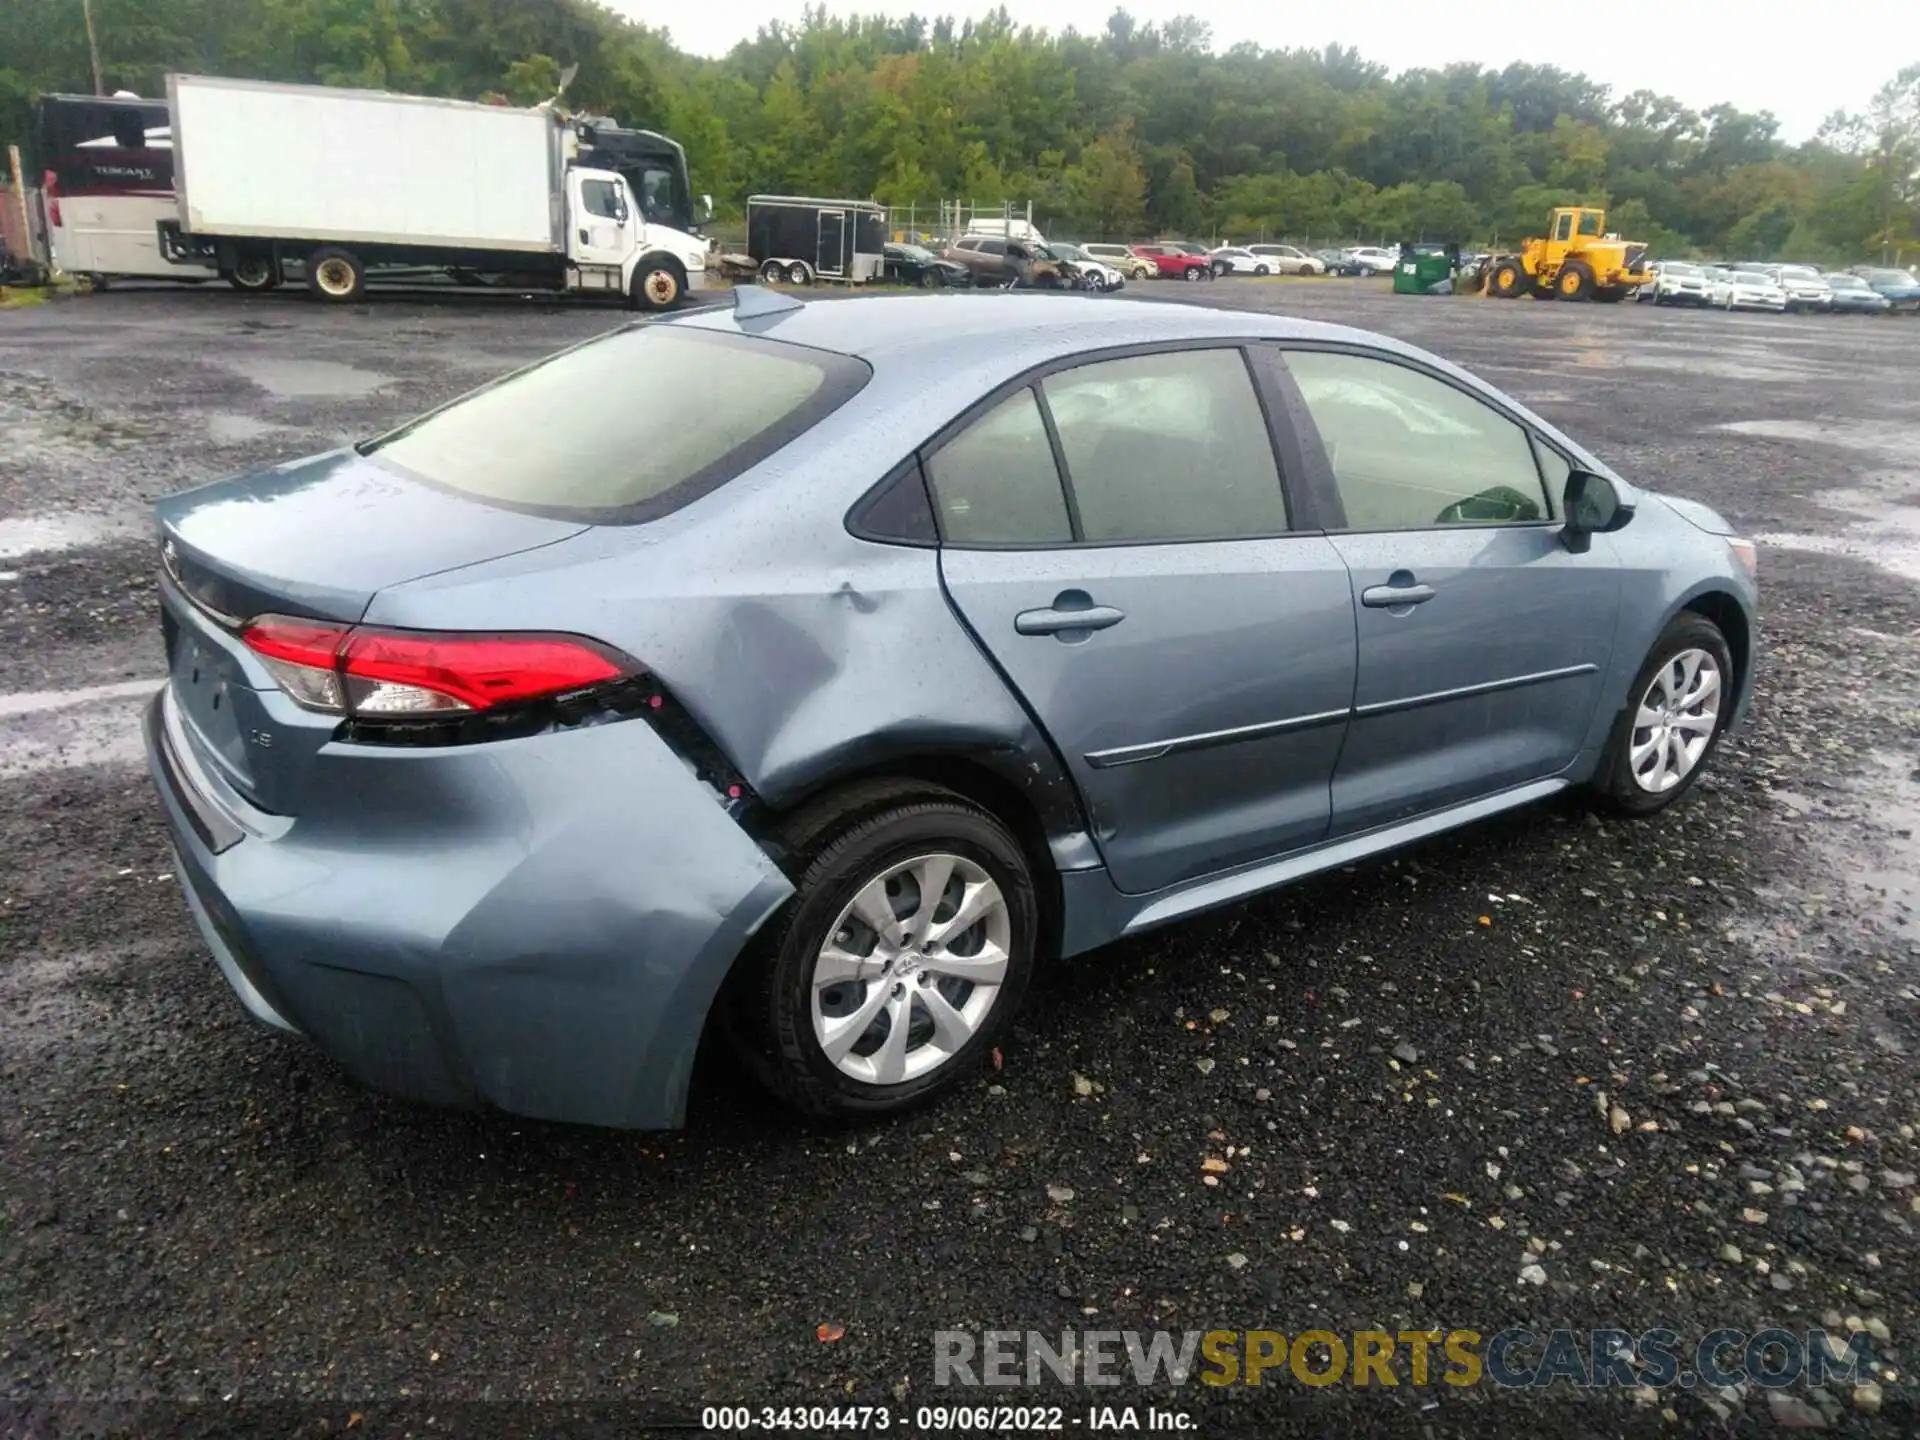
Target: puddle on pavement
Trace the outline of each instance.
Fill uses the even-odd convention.
[[[230,363],[230,367],[276,398],[291,399],[359,398],[372,393],[394,382],[393,377],[333,361],[258,357]]]
[[[168,434],[167,426],[156,420],[102,415],[76,400],[53,391],[45,378],[0,372],[0,465],[13,466],[54,459],[97,460],[99,450],[114,452],[147,447]]]
[[[1781,532],[1759,534],[1756,539],[1763,545],[1864,560],[1894,574],[1920,583],[1920,507],[1913,503],[1889,503],[1880,497],[1857,491],[1832,491],[1817,497],[1820,504],[1852,519],[1829,533]]]
[[[1761,419],[1726,423],[1715,428],[1728,432],[1761,438],[1821,443],[1882,456],[1898,464],[1920,467],[1920,432],[1910,425],[1850,419],[1833,423],[1785,419]]]
[[[1920,943],[1920,768],[1913,759],[1886,752],[1874,752],[1872,769],[1857,784],[1869,807],[1870,823],[1878,841],[1877,854],[1848,853],[1845,868],[1848,885],[1862,902],[1879,910],[1895,934]]]
[[[1587,340],[1572,344],[1572,362],[1581,367],[1614,370],[1636,370],[1681,373],[1694,377],[1710,377],[1738,381],[1782,382],[1806,380],[1810,367],[1773,358],[1760,351],[1703,353],[1696,349],[1674,347],[1671,353],[1662,353],[1661,347],[1651,345],[1625,350],[1603,342]]]
[[[128,517],[113,517],[70,512],[38,517],[0,518],[0,560],[10,560],[32,554],[65,551],[140,534],[141,522]]]
[[[208,437],[215,444],[239,444],[280,432],[286,427],[241,414],[215,412],[204,416]]]

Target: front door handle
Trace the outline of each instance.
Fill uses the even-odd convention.
[[[1436,592],[1430,586],[1421,583],[1391,584],[1366,587],[1361,596],[1363,605],[1373,608],[1396,608],[1421,604],[1433,598]]]
[[[1018,612],[1014,621],[1016,632],[1022,635],[1055,635],[1065,639],[1085,638],[1086,634],[1115,625],[1125,618],[1124,612],[1114,607],[1096,604],[1083,590],[1071,589],[1057,595],[1051,607]]]

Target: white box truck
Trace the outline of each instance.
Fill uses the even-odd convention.
[[[694,233],[683,151],[665,137],[553,112],[338,88],[173,75],[168,80],[177,218],[160,223],[161,252],[176,263],[214,268],[240,290],[270,290],[296,262],[312,295],[332,303],[359,299],[370,276],[442,270],[465,283],[613,294],[643,308],[666,309],[705,285],[706,243]]]

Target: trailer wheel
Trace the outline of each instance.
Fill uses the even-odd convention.
[[[280,282],[278,268],[269,256],[250,255],[237,258],[225,277],[232,288],[243,293],[263,293],[277,287]]]
[[[365,271],[362,262],[350,251],[336,247],[323,247],[311,253],[306,262],[307,282],[310,293],[316,298],[331,303],[350,303],[363,297],[365,285]]]
[[[631,299],[635,307],[655,311],[669,310],[678,304],[685,292],[685,279],[677,263],[668,258],[646,263],[635,275]]]
[[[803,286],[810,285],[813,281],[813,272],[804,261],[796,260],[790,263],[787,268],[787,277],[790,283],[796,286]]]
[[[768,259],[760,268],[758,273],[759,277],[763,282],[771,284],[782,282],[786,277],[786,266],[778,259]]]

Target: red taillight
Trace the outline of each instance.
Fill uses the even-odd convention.
[[[57,174],[53,171],[48,169],[43,175],[43,199],[46,210],[47,222],[50,227],[59,227],[63,224],[58,198]]]
[[[506,633],[477,635],[353,628],[279,616],[264,616],[249,624],[242,640],[263,659],[292,699],[310,709],[370,718],[481,712],[614,681],[635,672],[595,642],[566,636]]]

